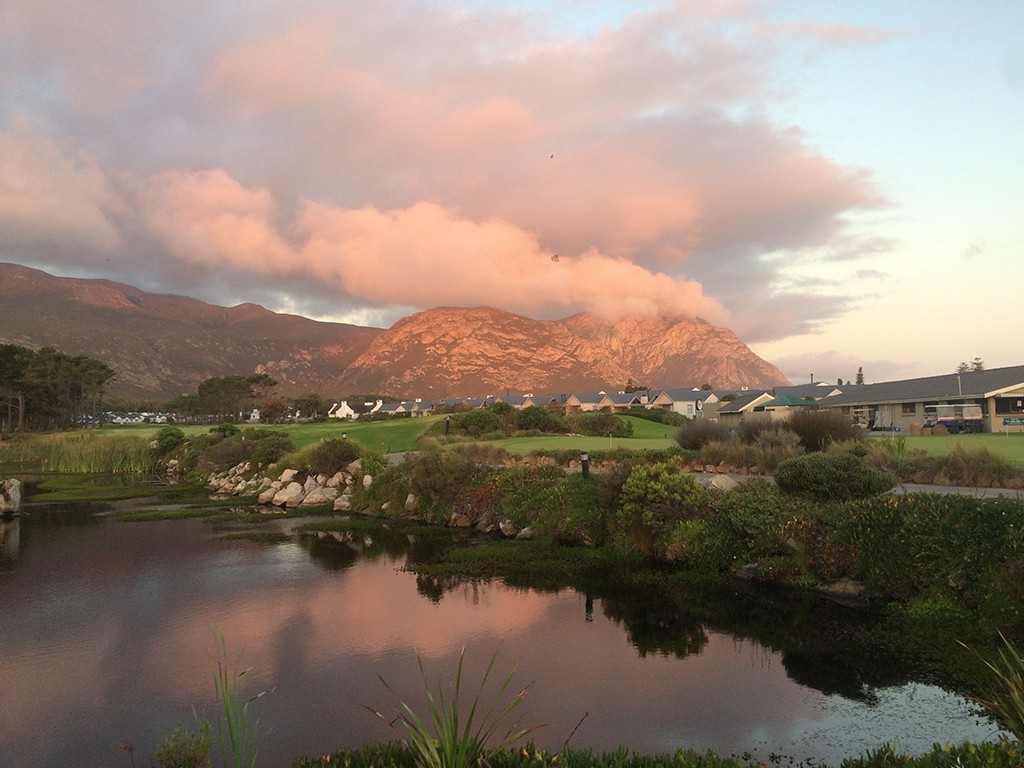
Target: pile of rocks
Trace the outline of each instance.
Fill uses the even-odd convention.
[[[356,477],[361,477],[363,485],[368,487],[372,482],[372,476],[362,474],[361,462],[357,460],[333,475],[314,474],[294,469],[286,469],[275,478],[255,472],[250,462],[243,462],[226,471],[210,473],[206,487],[217,497],[238,496],[258,494],[257,503],[266,511],[287,510],[302,506],[319,506],[330,504],[335,511],[349,511]]]

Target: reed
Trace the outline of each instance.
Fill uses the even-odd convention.
[[[157,457],[145,438],[130,434],[107,435],[96,432],[76,432],[39,435],[15,441],[3,454],[2,462],[34,466],[44,472],[66,474],[112,473],[117,474],[145,474],[154,472],[157,468]]]
[[[401,710],[397,718],[389,720],[376,710],[370,709],[393,728],[395,722],[401,722],[408,736],[407,744],[414,753],[419,768],[467,768],[487,763],[490,758],[542,726],[538,725],[516,729],[515,724],[498,737],[499,731],[523,701],[527,692],[525,688],[506,700],[515,672],[514,667],[505,677],[495,695],[488,701],[482,701],[483,691],[494,669],[501,646],[494,652],[467,711],[463,716],[463,677],[465,650],[460,653],[453,690],[449,696],[439,686],[435,694],[427,681],[421,658],[417,658],[428,701],[429,717],[425,719],[404,702],[400,702]],[[388,691],[394,692],[384,678],[377,675]]]
[[[243,702],[238,686],[240,678],[249,670],[234,672],[229,669],[225,644],[223,636],[215,632],[215,637],[219,645],[219,654],[212,665],[212,670],[216,696],[221,708],[217,723],[217,731],[224,765],[229,768],[251,767],[255,765],[258,747],[259,721],[252,719],[249,710],[250,704],[266,695],[266,690]]]

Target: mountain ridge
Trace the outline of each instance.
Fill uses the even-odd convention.
[[[402,397],[481,396],[487,394],[622,388],[628,382],[661,387],[713,385],[720,388],[767,387],[788,382],[779,370],[754,354],[733,332],[698,319],[628,318],[611,325],[583,313],[558,320],[537,320],[490,307],[437,307],[403,317],[387,329],[318,321],[296,315],[276,313],[252,302],[225,308],[188,297],[153,293],[110,280],[59,277],[28,267],[0,262],[0,341],[35,348],[51,345],[69,354],[84,354],[107,362],[117,373],[110,392],[127,397],[169,398],[195,390],[199,382],[214,376],[263,372],[277,379],[283,396],[317,392],[337,399],[352,393],[379,393]]]

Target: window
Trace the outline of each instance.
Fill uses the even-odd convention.
[[[902,415],[907,416],[912,416],[917,414],[917,403],[902,403],[901,407],[902,409]]]

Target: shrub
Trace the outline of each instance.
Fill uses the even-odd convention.
[[[750,416],[742,420],[736,431],[741,442],[750,444],[754,443],[759,436],[764,433],[777,431],[784,426],[773,419],[770,415],[764,414],[757,414],[759,415]]]
[[[156,750],[156,757],[158,768],[208,768],[211,763],[212,739],[210,723],[204,718],[198,718],[198,729],[196,733],[184,732],[179,724],[169,737],[165,737]]]
[[[346,439],[331,438],[323,440],[315,444],[308,455],[308,468],[312,474],[332,475],[345,468],[359,457],[359,449],[355,443]]]
[[[633,433],[633,424],[626,421],[611,413],[594,412],[576,413],[566,416],[566,423],[569,430],[578,434],[593,436],[604,436],[609,434],[613,437],[620,438],[630,437]]]
[[[803,450],[799,436],[787,429],[763,430],[754,437],[752,448],[752,455],[753,465],[763,472],[770,473],[774,472],[780,463],[785,460],[801,454]]]
[[[784,491],[822,500],[841,500],[870,497],[884,493],[895,485],[895,479],[890,475],[867,466],[861,459],[849,453],[814,453],[788,459],[779,464],[775,473],[775,482]]]
[[[716,421],[697,419],[684,424],[676,434],[676,442],[685,450],[697,450],[702,448],[710,442],[727,440],[731,433],[728,428]]]
[[[171,426],[165,426],[159,430],[155,439],[157,453],[162,456],[166,455],[172,451],[184,442],[185,436],[184,432],[179,428]]]
[[[705,515],[709,510],[709,495],[690,474],[683,474],[675,463],[660,463],[651,465],[638,465],[633,468],[622,489],[619,508],[613,523],[619,543],[644,555],[662,557],[666,554],[669,535],[681,519]]]
[[[265,429],[247,429],[244,433],[245,442],[248,446],[248,459],[258,466],[265,467],[275,463],[283,456],[294,449],[294,444],[287,434]]]
[[[566,431],[564,415],[559,412],[536,406],[530,406],[519,411],[517,422],[518,429],[526,431],[535,430],[548,433]]]
[[[474,437],[479,437],[485,433],[499,431],[503,425],[502,419],[489,409],[478,409],[458,415],[452,419],[451,425],[454,430],[465,433]]]
[[[239,434],[239,429],[233,422],[225,421],[210,428],[209,432],[215,435],[219,435],[226,438]]]
[[[851,423],[849,418],[836,409],[814,410],[810,408],[802,408],[793,412],[787,423],[788,428],[799,436],[804,448],[810,452],[824,450],[830,443],[850,440],[859,440],[863,438],[863,430]]]

